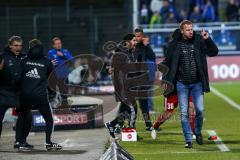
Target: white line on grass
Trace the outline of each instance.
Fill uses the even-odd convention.
[[[216,135],[218,134],[213,130],[209,130],[207,131],[210,136],[216,136],[218,137],[217,138],[217,139],[213,141],[217,144],[217,146],[220,150],[222,152],[226,152],[231,150],[223,143],[222,139],[218,136]]]
[[[239,110],[240,110],[240,105],[238,104],[228,97],[220,92],[218,90],[211,86],[211,91],[216,95],[221,98],[235,108]]]
[[[217,146],[221,152],[226,152],[231,150],[223,143],[222,139],[218,136],[217,135],[217,133],[213,130],[204,130],[202,131],[206,131],[210,136],[217,136],[217,138],[217,139],[213,141],[217,144]],[[194,153],[199,153],[214,152],[219,152],[217,151],[195,151],[191,152],[170,152],[174,154],[179,154]],[[182,133],[182,131],[159,131],[159,136],[162,133],[172,133],[177,134]],[[140,133],[148,133],[148,134],[151,132],[143,131],[144,132],[139,131],[137,132]],[[157,152],[156,154],[161,154],[166,152],[160,152],[162,153]],[[140,153],[133,153],[136,154],[142,154]],[[146,153],[141,153],[144,154]]]

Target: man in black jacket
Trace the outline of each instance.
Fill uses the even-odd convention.
[[[204,92],[210,92],[209,83],[207,63],[207,56],[216,56],[218,53],[218,49],[214,42],[210,38],[208,33],[204,31],[201,32],[201,36],[193,31],[193,23],[185,19],[180,25],[179,29],[176,30],[173,34],[173,39],[170,43],[168,48],[166,57],[164,63],[169,68],[169,72],[167,74],[163,79],[174,84],[178,95],[179,103],[181,114],[181,120],[184,137],[186,142],[185,147],[188,148],[192,148],[192,133],[189,121],[189,105],[188,101],[190,94],[193,96],[193,100],[195,108],[195,129],[194,133],[196,136],[196,140],[199,145],[203,144],[203,140],[201,132],[203,123],[204,101]]]
[[[17,87],[19,83],[21,75],[21,61],[24,57],[21,51],[22,51],[22,44],[23,42],[21,37],[17,36],[12,36],[8,41],[8,45],[4,50],[3,54],[0,57],[0,63],[1,61],[0,68],[0,136],[1,138],[2,127],[2,123],[4,116],[6,112],[9,108],[19,107],[18,87]]]
[[[52,142],[51,137],[53,129],[53,119],[52,110],[49,104],[48,99],[47,91],[48,85],[48,78],[50,74],[53,70],[53,66],[50,60],[45,57],[44,58],[43,47],[41,44],[37,44],[31,47],[27,56],[22,62],[22,73],[20,87],[20,99],[21,107],[18,119],[18,124],[16,128],[17,132],[16,141],[20,143],[19,149],[26,150],[32,149],[30,147],[25,145],[26,138],[22,136],[23,126],[27,120],[26,118],[32,108],[39,110],[44,119],[46,123],[46,130],[45,128],[46,136],[46,150],[57,149],[63,148],[58,144]]]
[[[134,52],[134,53],[136,57],[136,62],[142,62],[155,63],[156,56],[151,47],[149,43],[149,39],[146,37],[145,37],[142,29],[135,29],[135,34],[137,42],[136,48]],[[142,114],[145,121],[147,131],[151,131],[152,129],[152,124],[150,119],[149,110],[149,103],[151,106],[153,111],[153,100],[151,96],[146,99],[139,99],[139,104],[142,111]],[[155,70],[151,68],[149,68],[149,71],[154,73],[152,74],[150,74],[155,76]],[[154,78],[156,77],[152,77],[150,78]],[[152,84],[147,84],[150,85]],[[151,66],[150,64],[149,66]]]
[[[129,121],[129,127],[131,128],[135,128],[135,122],[137,117],[136,114],[137,110],[136,103],[135,99],[130,102],[133,104],[129,105],[126,101],[125,98],[127,98],[123,95],[121,95],[122,92],[120,91],[123,87],[122,81],[117,78],[114,78],[113,81],[115,89],[116,95],[116,100],[121,102],[119,108],[118,114],[116,118],[113,120],[109,122],[105,123],[105,126],[108,130],[111,137],[115,139],[116,138],[114,132],[117,125],[119,125],[120,128],[122,128],[124,124],[124,120],[128,119]],[[120,52],[121,50],[119,49],[116,51],[126,55],[127,57],[127,62],[131,63],[134,62],[134,57],[133,52],[132,52],[136,45],[136,39],[135,35],[130,33],[131,34],[126,34],[123,38],[123,40],[125,44],[126,50],[121,52]],[[114,65],[116,61],[120,61],[118,56],[114,55],[113,54],[112,60],[112,64],[111,69],[113,76],[119,74],[119,70]],[[128,77],[132,77],[136,74],[133,73],[132,74],[128,74]]]

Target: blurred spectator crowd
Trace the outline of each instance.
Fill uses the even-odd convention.
[[[140,13],[139,11],[140,18],[140,24],[149,24],[151,29],[152,28],[157,25],[173,23],[177,23],[183,20],[188,19],[195,23],[198,22],[214,22],[222,20],[219,15],[219,0],[163,0],[140,0]],[[228,0],[224,13],[227,21],[238,21],[239,17],[240,0]]]

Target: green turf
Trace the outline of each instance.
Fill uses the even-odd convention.
[[[239,104],[240,104],[240,82],[227,82],[223,83],[214,83],[211,85],[222,93],[226,95],[230,98],[232,99]]]
[[[145,126],[143,121],[139,117],[137,124],[138,135],[144,139],[137,142],[120,142],[121,145],[134,156],[135,159],[140,160],[178,160],[176,159],[183,160],[226,160],[236,160],[240,159],[240,110],[235,109],[223,100],[216,96],[212,93],[205,94],[205,117],[203,131],[204,141],[204,145],[200,146],[194,142],[193,149],[184,149],[184,139],[182,133],[180,121],[179,116],[179,110],[177,109],[174,116],[167,122],[161,127],[163,129],[158,133],[158,137],[156,140],[152,140],[149,132],[144,132]],[[236,83],[219,83],[213,84],[214,87],[224,94],[227,94],[227,96],[240,104],[239,98],[239,94],[240,82]],[[220,137],[227,146],[231,151],[229,152],[220,152],[215,143],[207,140],[208,135],[206,130],[215,130]],[[160,112],[163,105],[163,97],[156,97],[155,100],[155,110],[160,110]]]

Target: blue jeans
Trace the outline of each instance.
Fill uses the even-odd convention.
[[[192,95],[193,99],[194,106],[195,110],[195,133],[196,135],[201,134],[202,127],[203,123],[204,103],[204,94],[202,88],[202,83],[200,82],[187,85],[184,84],[180,82],[177,82],[176,88],[177,88],[178,99],[180,108],[181,116],[181,120],[182,128],[186,143],[187,142],[192,142],[192,134],[193,134],[190,126],[189,115],[189,96]]]

